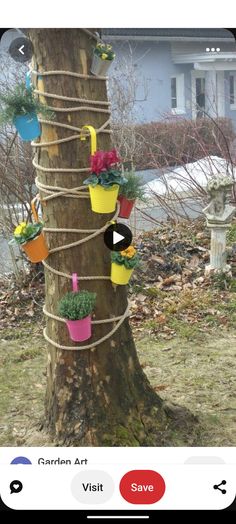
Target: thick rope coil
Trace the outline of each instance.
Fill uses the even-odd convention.
[[[119,315],[121,316],[113,317],[101,320],[92,320],[91,323],[94,324],[102,324],[116,322],[123,318],[123,315]],[[53,319],[63,323],[66,323],[66,319],[63,318],[48,312],[45,306],[43,306],[43,311],[45,315]]]
[[[129,316],[129,302],[124,313],[121,317],[114,328],[107,334],[98,340],[90,344],[82,346],[67,346],[61,345],[57,343],[47,336],[46,327],[44,330],[44,336],[47,341],[55,347],[59,349],[66,350],[76,351],[88,349],[92,349],[94,348],[112,336],[118,329],[125,319],[125,318]],[[105,323],[104,319],[103,321],[98,321],[98,323]],[[111,320],[112,322],[112,319],[108,319]]]
[[[85,104],[84,106],[63,108],[51,107],[50,109],[57,112],[91,111],[110,114],[110,103],[105,101],[97,101],[64,96],[50,93],[35,89],[37,95],[60,100]],[[58,186],[54,186],[43,184],[37,176],[36,181],[36,187],[46,195],[41,202],[46,202],[55,198],[61,197],[74,198],[89,198],[88,190],[85,186],[81,186],[73,188],[65,188]],[[44,330],[44,338],[51,344],[58,349],[65,350],[81,350],[94,348],[112,336],[119,328],[127,316],[129,316],[129,302],[123,315],[116,317],[102,320],[92,321],[93,324],[101,324],[118,322],[115,327],[104,336],[93,343],[81,346],[64,346],[57,343],[47,336],[46,327]],[[51,233],[65,232],[72,233],[89,234],[83,239],[51,249],[49,253],[54,253],[63,250],[69,249],[84,243],[101,234],[107,229],[107,223],[99,229],[86,230],[67,228],[44,228],[44,231]],[[30,144],[35,148],[41,148],[48,147],[67,142],[81,138],[81,134],[82,128],[57,122],[40,119],[41,124],[49,125],[71,130],[77,132],[74,135],[53,141],[45,142],[36,142],[34,141]],[[107,77],[88,75],[67,71],[47,71],[42,72],[31,70],[32,74],[38,76],[64,75],[72,77],[106,81]],[[72,173],[88,173],[90,168],[48,168],[40,165],[34,158],[32,163],[36,169],[47,174]],[[64,278],[72,279],[72,275],[60,271],[53,268],[45,261],[43,261],[44,267],[53,273]],[[110,116],[99,129],[95,130],[97,134],[102,133],[112,133],[112,130],[106,128],[110,123]],[[65,323],[67,321],[46,310],[45,305],[43,311],[45,315],[54,320]],[[80,277],[80,280],[110,280],[110,276],[87,276],[85,277]],[[111,221],[116,221],[119,214],[120,205],[117,201],[117,209]],[[84,30],[92,37],[97,38],[88,30]],[[105,106],[106,108],[93,107],[94,105]]]

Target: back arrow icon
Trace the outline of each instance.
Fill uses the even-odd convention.
[[[18,49],[21,54],[24,55],[24,54],[23,50],[25,46],[23,45]]]

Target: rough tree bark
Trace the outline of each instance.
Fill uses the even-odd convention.
[[[64,351],[48,346],[48,359],[45,428],[49,431],[54,442],[70,446],[113,446],[162,445],[163,432],[166,427],[167,417],[161,400],[152,389],[139,363],[128,320],[126,320],[115,335],[92,351]],[[93,46],[95,42],[88,34],[78,29],[32,29],[29,35],[34,45],[34,58],[39,71],[60,70],[89,73]],[[110,275],[110,253],[103,241],[103,234],[79,246],[50,255],[49,262],[55,269],[68,273],[77,272],[79,276],[98,275]],[[90,200],[62,197],[50,201],[43,207],[45,227],[88,228],[100,228],[112,216],[95,214],[90,210]],[[89,166],[89,143],[75,140],[51,147],[44,147],[39,150],[37,160],[42,166],[57,168],[75,168]],[[105,82],[94,79],[85,80],[66,76],[47,76],[42,81],[44,91],[72,97],[79,97],[97,100],[108,100]],[[95,318],[102,319],[123,314],[127,304],[126,287],[112,285],[110,281],[81,281],[81,288],[95,291],[97,295]],[[58,301],[65,292],[71,289],[70,281],[45,270],[47,311],[57,314]],[[57,121],[80,127],[88,123],[97,129],[107,117],[104,113],[84,112],[57,113]],[[42,183],[71,188],[82,185],[85,174],[56,173],[50,174],[38,171],[37,175]],[[47,332],[51,338],[64,345],[71,345],[65,325],[47,318]],[[50,248],[78,240],[84,236],[73,233],[48,233],[47,238]],[[73,132],[53,126],[43,125],[41,141],[48,141],[69,136]],[[94,325],[92,340],[96,340],[108,332],[113,324]],[[98,134],[98,149],[109,149],[111,145],[110,135]],[[71,107],[79,104],[59,100],[45,99],[52,105],[59,107]]]

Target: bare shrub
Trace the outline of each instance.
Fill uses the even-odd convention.
[[[140,120],[140,114],[138,114],[137,103],[145,101],[148,95],[148,86],[146,80],[142,74],[137,75],[136,67],[144,58],[144,54],[134,58],[135,48],[131,47],[127,41],[125,52],[116,58],[116,63],[112,74],[109,79],[109,93],[112,106],[112,116],[113,142],[122,155],[124,162],[129,161],[133,161],[139,147],[137,140],[137,135],[135,123]],[[141,85],[143,94],[142,100],[138,98],[138,92]]]
[[[25,258],[19,250],[17,246],[9,245],[9,241],[16,225],[22,221],[26,221],[31,219],[30,205],[32,199],[36,193],[36,188],[34,183],[35,175],[35,171],[32,164],[32,149],[30,143],[23,142],[18,136],[13,126],[8,125],[0,128],[0,258],[1,273],[6,275],[13,270],[16,280],[22,280],[24,273],[24,262]],[[5,54],[1,50],[0,73],[0,92],[5,93],[16,83],[24,81],[27,68],[24,64],[18,65],[9,55]]]
[[[36,191],[34,183],[35,173],[32,163],[32,152],[31,145],[19,139],[15,130],[12,126],[5,126],[0,129],[0,228],[2,233],[6,238],[10,235],[15,225],[22,220],[28,220],[30,217],[30,203]],[[27,69],[25,66],[18,67],[11,58],[6,55],[1,55],[0,74],[0,92],[5,92],[13,86],[14,84],[23,80]]]
[[[138,146],[134,156],[135,165],[139,169],[146,169],[156,167],[175,166],[190,163],[207,156],[217,156],[229,159],[229,146],[236,136],[230,119],[219,118],[214,120],[210,119],[206,116],[206,118],[200,118],[194,121],[181,118],[168,118],[160,122],[153,122],[149,124],[137,125],[135,127],[136,141]]]

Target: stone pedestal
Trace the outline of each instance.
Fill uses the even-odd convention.
[[[210,201],[206,208],[202,210],[207,219],[207,225],[211,230],[210,264],[206,268],[206,272],[215,271],[230,271],[230,266],[227,265],[226,255],[226,237],[227,231],[231,224],[231,221],[236,212],[236,208],[229,203],[230,193],[234,182],[233,181],[232,177],[224,174],[224,175],[212,178],[208,183],[207,187],[207,191],[210,196]]]
[[[211,236],[210,259],[210,264],[206,268],[206,272],[209,272],[213,270],[226,271],[230,269],[230,266],[227,265],[226,246],[226,235],[229,228],[231,224],[220,224],[208,223],[207,225],[211,230]]]

